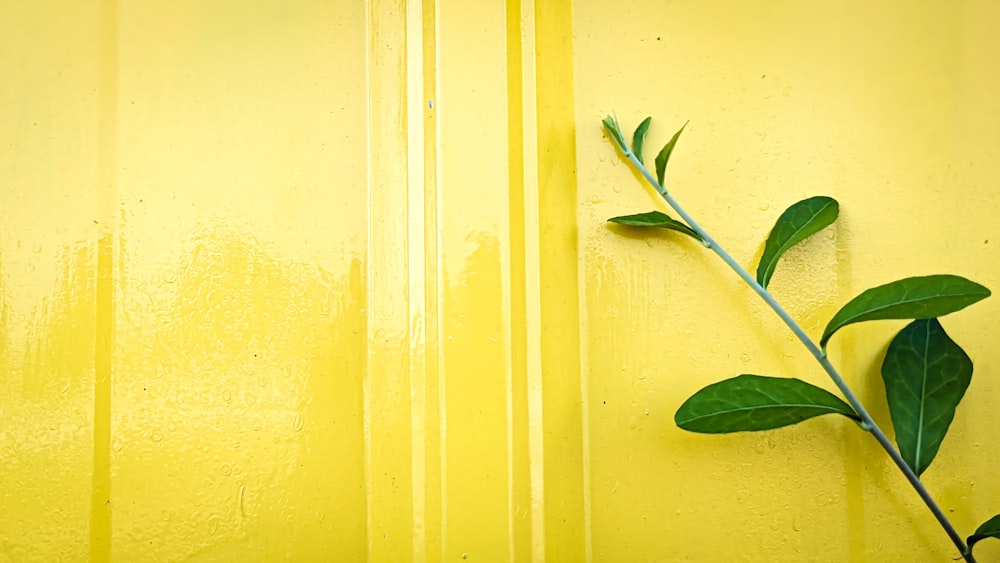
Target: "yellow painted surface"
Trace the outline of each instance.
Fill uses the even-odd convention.
[[[644,240],[607,228],[604,219],[657,206],[600,135],[599,118],[612,110],[630,127],[652,114],[651,148],[691,119],[668,172],[671,189],[732,253],[750,266],[779,211],[800,198],[825,193],[842,202],[840,222],[787,255],[770,287],[814,336],[842,302],[867,287],[909,275],[957,272],[999,291],[1000,186],[1000,10],[993,1],[842,3],[474,0],[331,2],[16,0],[0,5],[0,417],[0,561],[709,561],[947,561],[956,555],[946,537],[873,442],[845,421],[820,419],[767,433],[713,437],[682,433],[672,423],[673,411],[697,387],[740,372],[791,375],[831,387],[787,332],[710,254],[669,234]],[[943,321],[976,362],[976,376],[926,482],[963,534],[1000,510],[1000,449],[991,442],[1000,405],[1000,302],[994,298]],[[879,357],[897,323],[847,328],[833,340],[830,353],[882,423],[889,424],[878,376]],[[981,561],[1000,560],[1000,541],[978,547]]]

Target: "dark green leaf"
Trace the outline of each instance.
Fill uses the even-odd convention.
[[[855,420],[861,420],[853,409],[845,402],[828,391],[797,379],[769,377],[745,374],[704,387],[682,404],[675,415],[675,422],[681,428],[689,431],[703,433],[723,433],[772,429],[794,424],[813,417],[828,414],[841,414]]]
[[[694,238],[699,241],[703,240],[698,234],[685,224],[670,217],[664,213],[657,211],[652,211],[646,213],[624,216],[615,217],[608,220],[610,222],[623,225],[641,227],[654,227],[672,230],[683,233]]]
[[[799,201],[783,212],[772,229],[765,244],[765,248],[756,272],[757,280],[763,287],[767,286],[781,255],[790,248],[834,222],[839,212],[839,203],[830,197],[818,196]]]
[[[655,159],[655,164],[658,181],[661,187],[663,186],[666,167],[672,152],[680,136],[687,124],[687,121],[672,137],[663,147]]]
[[[919,476],[930,465],[940,446],[954,417],[955,410],[970,384],[973,371],[972,361],[960,346],[950,339],[936,318],[915,320],[900,331],[890,344],[882,366],[882,376],[885,386],[887,399],[900,453],[907,464]]]
[[[969,536],[967,541],[969,552],[971,552],[972,546],[977,542],[983,539],[990,538],[996,538],[1000,539],[1000,514],[998,514],[989,519],[989,520],[977,528],[973,535]]]
[[[633,142],[632,144],[633,152],[640,163],[644,164],[643,155],[643,146],[651,121],[651,117],[647,117],[636,129],[633,135]]]
[[[962,309],[989,296],[991,292],[983,286],[959,276],[951,275],[932,275],[928,276],[906,278],[864,291],[841,308],[828,324],[820,341],[821,346],[825,348],[827,341],[839,329],[850,324],[872,320],[895,319],[909,319],[939,317]]]
[[[602,120],[603,126],[605,130],[618,147],[624,154],[628,154],[629,151],[616,116],[612,115],[608,115]]]

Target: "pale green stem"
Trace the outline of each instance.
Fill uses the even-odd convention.
[[[704,245],[712,250],[748,285],[756,292],[790,329],[820,364],[859,416],[861,420],[861,428],[871,433],[911,484],[951,539],[967,563],[975,563],[975,560],[965,543],[919,478],[911,469],[850,388],[824,353],[765,288],[701,227],[659,183],[639,160],[631,150],[624,149],[623,153],[633,165],[654,188],[659,194],[704,241]]]

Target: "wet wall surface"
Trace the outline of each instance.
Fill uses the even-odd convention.
[[[690,119],[667,172],[670,189],[744,265],[753,266],[775,217],[794,201],[823,193],[841,201],[841,220],[786,255],[770,288],[813,337],[842,303],[867,287],[910,275],[952,272],[1000,289],[995,253],[1000,116],[995,7],[989,1],[914,10],[909,3],[791,6],[779,3],[422,2],[147,3],[95,1],[15,3],[0,10],[0,70],[0,211],[0,561],[844,561],[941,560],[955,556],[947,539],[874,443],[846,421],[824,419],[754,435],[697,436],[675,429],[672,413],[695,389],[740,372],[792,376],[833,388],[767,310],[698,244],[667,233],[650,236],[604,224],[609,217],[659,208],[600,133],[599,118],[614,110],[628,129],[653,114],[648,145],[658,147]],[[944,322],[977,365],[972,385],[926,483],[964,534],[1000,509],[994,474],[1000,452],[988,442],[997,406],[997,305],[989,300]],[[896,325],[847,328],[830,353],[879,422],[889,424],[877,366]],[[985,541],[981,561],[998,552]]]

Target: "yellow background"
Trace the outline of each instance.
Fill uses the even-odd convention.
[[[696,388],[742,372],[795,376],[831,388],[821,372],[756,298],[707,251],[670,233],[648,237],[606,227],[605,219],[658,206],[599,133],[599,118],[614,110],[629,129],[651,114],[650,152],[691,119],[668,170],[669,188],[749,268],[780,210],[806,196],[828,194],[842,203],[839,223],[788,253],[770,287],[814,337],[843,302],[865,288],[910,275],[956,272],[1000,291],[996,212],[1000,205],[1000,5],[990,0],[847,2],[598,0],[276,1],[12,0],[0,11],[0,561],[948,561],[958,554],[872,439],[844,420],[826,417],[776,431],[712,437],[684,433],[673,427],[673,412]],[[1000,301],[996,297],[943,321],[976,362],[974,381],[926,482],[963,535],[1000,510],[1000,450],[994,443],[1000,400]],[[830,353],[882,424],[889,425],[877,365],[898,322],[854,326],[835,337]],[[1000,543],[989,539],[979,548],[981,561],[1000,559]]]

